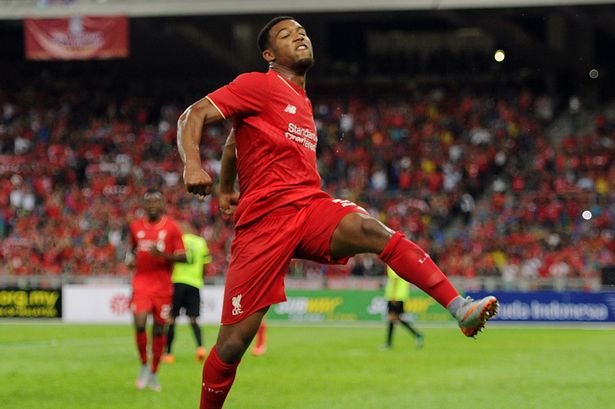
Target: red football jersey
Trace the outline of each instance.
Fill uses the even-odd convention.
[[[133,279],[133,290],[146,292],[151,294],[168,295],[172,293],[173,289],[171,278],[173,264],[162,257],[152,255],[149,250],[152,245],[156,245],[159,250],[167,253],[178,254],[185,252],[180,228],[169,216],[164,216],[156,223],[151,223],[145,219],[141,219],[131,222],[130,227],[131,240],[136,253],[136,269]]]
[[[225,118],[233,117],[236,137],[237,170],[241,195],[235,215],[236,226],[244,225],[279,207],[292,203],[302,206],[305,202],[314,198],[328,196],[321,188],[321,178],[317,171],[316,154],[317,136],[313,116],[312,106],[304,89],[287,80],[275,71],[271,70],[266,73],[249,73],[240,75],[232,82],[207,95],[209,99]]]

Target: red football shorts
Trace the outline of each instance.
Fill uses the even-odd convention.
[[[367,213],[364,209],[349,201],[329,198],[315,199],[308,207],[298,208],[291,205],[278,209],[249,225],[236,230],[236,235],[231,246],[231,259],[226,280],[221,323],[225,325],[236,323],[255,312],[270,305],[285,301],[284,279],[292,258],[299,258],[311,260],[325,264],[346,264],[349,258],[332,259],[330,255],[330,240],[337,226],[343,217],[350,213]]]
[[[133,313],[136,314],[144,312],[152,313],[153,318],[155,322],[163,324],[169,319],[171,310],[172,296],[167,296],[153,295],[145,292],[137,291],[132,294],[130,306]]]

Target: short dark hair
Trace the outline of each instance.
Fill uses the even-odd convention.
[[[157,197],[162,198],[162,192],[159,190],[161,189],[150,187],[152,188],[148,188],[143,197],[146,201],[147,200],[151,198],[155,198]]]
[[[282,21],[289,20],[296,20],[291,16],[278,16],[273,18],[267,23],[265,25],[261,30],[257,38],[257,44],[261,52],[265,51],[270,45],[269,42],[269,36],[271,28],[278,23]]]

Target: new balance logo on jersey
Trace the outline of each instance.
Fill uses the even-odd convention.
[[[240,294],[232,298],[232,302],[231,300],[233,306],[232,315],[234,316],[239,315],[243,313],[243,310],[241,304],[242,294]]]
[[[294,106],[290,104],[289,103],[283,111],[291,114],[296,114],[297,108]]]
[[[426,260],[430,258],[429,254],[425,253],[423,258],[417,261],[421,264],[425,262]]]

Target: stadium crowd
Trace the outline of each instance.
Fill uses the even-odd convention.
[[[500,97],[445,89],[431,89],[371,94],[343,97],[311,92],[319,139],[319,166],[324,188],[334,196],[355,201],[391,227],[400,230],[427,249],[448,275],[468,277],[499,276],[512,287],[519,278],[596,278],[603,267],[615,265],[615,190],[615,121],[597,112],[593,130],[559,139],[548,138],[544,133],[555,117],[551,100],[524,90]],[[208,241],[214,259],[208,271],[211,276],[224,275],[233,223],[219,214],[216,195],[200,201],[184,192],[175,141],[176,122],[183,105],[150,97],[145,91],[120,97],[101,86],[86,89],[27,87],[19,91],[0,90],[0,272],[13,275],[126,276],[130,273],[123,262],[128,246],[127,222],[141,215],[140,196],[149,186],[161,187],[169,204],[166,212],[178,220],[193,224]],[[293,263],[291,275],[381,275],[385,269],[376,258],[360,255],[344,268]],[[206,128],[203,140],[204,165],[213,176],[219,173],[221,149],[230,126]]]

